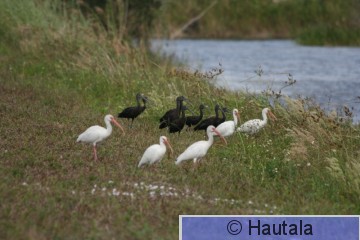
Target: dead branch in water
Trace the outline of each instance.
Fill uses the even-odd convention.
[[[198,15],[195,17],[191,19],[179,29],[170,34],[170,39],[173,39],[177,37],[181,36],[184,31],[195,22],[197,21],[204,16],[206,12],[210,10],[217,2],[218,1],[213,1],[211,4]]]

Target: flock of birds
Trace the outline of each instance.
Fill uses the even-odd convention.
[[[241,125],[240,127],[236,128],[240,120],[240,115],[238,109],[232,109],[233,120],[226,121],[227,108],[223,108],[218,105],[215,106],[215,116],[203,119],[204,110],[208,107],[202,104],[199,107],[199,116],[186,116],[185,111],[190,109],[182,103],[189,101],[183,96],[176,97],[176,108],[168,110],[160,119],[159,129],[168,128],[169,133],[181,132],[186,124],[189,131],[194,125],[193,131],[205,130],[209,140],[198,141],[192,144],[182,153],[176,159],[176,165],[186,160],[192,160],[196,163],[207,154],[207,152],[214,142],[214,136],[219,136],[224,143],[227,144],[225,137],[231,136],[235,132],[242,132],[250,135],[256,133],[266,125],[268,120],[276,120],[276,118],[269,108],[263,108],[262,113],[263,119],[256,119],[250,120]],[[77,142],[82,142],[91,143],[93,147],[94,160],[98,160],[96,147],[98,143],[104,140],[112,134],[112,123],[121,129],[124,135],[126,132],[113,115],[106,115],[104,119],[106,128],[97,125],[89,127],[87,130],[78,136]],[[167,137],[161,136],[158,144],[151,145],[145,151],[138,165],[140,167],[145,164],[152,164],[161,160],[165,154],[168,147],[173,155],[173,149]],[[136,96],[137,106],[130,107],[126,108],[118,114],[118,118],[126,118],[131,121],[130,127],[132,127],[134,119],[138,117],[146,108],[146,104],[149,99],[139,92]],[[218,115],[220,110],[221,116]]]

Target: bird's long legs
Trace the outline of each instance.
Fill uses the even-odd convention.
[[[127,119],[128,124],[128,128],[131,129],[132,129],[133,125],[133,123],[134,119],[132,118],[130,123],[130,118]]]
[[[98,160],[97,155],[96,145],[93,145],[94,158],[96,162]]]

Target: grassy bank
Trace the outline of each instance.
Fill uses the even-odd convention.
[[[257,1],[247,1],[243,0],[235,1],[227,0],[229,1],[217,1],[215,5],[205,13],[205,15],[188,27],[184,32],[184,36],[188,37],[203,38],[227,38],[254,39],[283,38],[292,38],[303,44],[314,45],[360,45],[360,21],[358,15],[360,8],[359,2],[355,0],[344,1],[332,0],[324,1],[320,0],[297,0],[269,1],[265,0]],[[160,20],[166,32],[170,34],[201,13],[215,1],[207,0],[205,1],[168,1],[163,4]]]
[[[322,110],[304,100],[284,99],[286,105],[275,100],[274,112],[278,118],[256,137],[248,137],[238,134],[228,138],[229,145],[225,146],[217,142],[197,167],[190,162],[175,167],[174,160],[189,144],[204,138],[204,133],[184,131],[179,135],[169,135],[165,130],[158,130],[158,120],[166,110],[173,107],[176,96],[183,95],[189,98],[194,106],[204,102],[213,108],[215,102],[240,110],[242,121],[259,117],[262,107],[268,107],[271,96],[259,96],[230,92],[212,87],[207,78],[184,71],[175,71],[168,63],[149,56],[145,50],[132,47],[116,38],[110,38],[75,12],[70,15],[49,10],[52,6],[38,5],[29,0],[17,1],[3,0],[0,4],[0,84],[1,139],[0,144],[0,239],[176,239],[178,235],[178,214],[359,214],[360,176],[359,127],[352,125],[350,121],[341,121],[335,116],[325,116]],[[98,148],[99,162],[93,162],[90,145],[75,144],[76,137],[90,125],[103,125],[103,116],[108,113],[116,114],[127,106],[134,105],[136,92],[142,92],[152,100],[151,105],[124,136],[117,130]],[[150,168],[137,169],[136,165],[146,147],[158,141],[160,135],[168,135],[176,155]],[[127,121],[120,122],[127,127]]]

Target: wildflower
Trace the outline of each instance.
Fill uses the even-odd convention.
[[[117,196],[121,195],[120,194],[120,192],[115,188],[113,188],[112,193],[112,195]]]
[[[156,195],[155,191],[150,191],[149,193],[150,197],[155,197],[155,193]]]
[[[125,196],[130,196],[132,199],[134,196],[135,195],[131,192],[122,192],[122,195]]]
[[[155,190],[159,188],[158,187],[157,185],[149,185],[149,189],[151,190]]]

